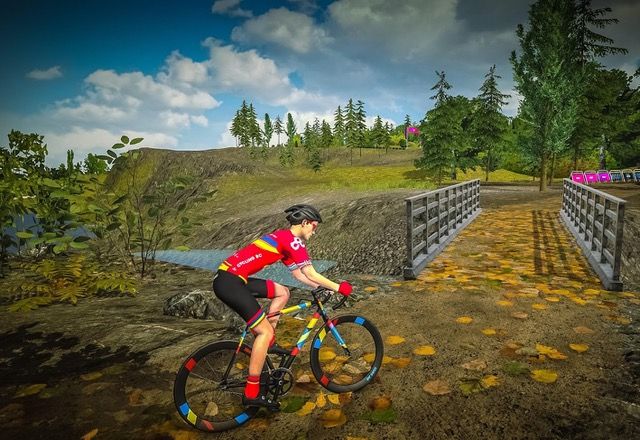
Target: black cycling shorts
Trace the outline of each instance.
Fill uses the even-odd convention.
[[[257,326],[266,316],[264,312],[255,298],[267,298],[272,299],[275,295],[274,281],[248,277],[247,284],[239,277],[226,271],[218,270],[213,280],[213,290],[216,296],[224,303],[240,315],[247,323],[250,328]]]

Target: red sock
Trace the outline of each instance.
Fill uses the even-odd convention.
[[[247,398],[251,399],[255,399],[259,395],[260,387],[260,376],[251,376],[251,375],[247,377],[247,382],[245,387],[244,394]]]

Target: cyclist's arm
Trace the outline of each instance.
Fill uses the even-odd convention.
[[[314,283],[331,290],[337,292],[339,288],[339,284],[335,283],[318,273],[311,264],[303,266],[300,270],[304,276]]]
[[[304,273],[303,275],[302,271],[298,268],[291,271],[292,276],[296,279],[302,283],[307,285],[315,289],[320,284],[312,282]]]

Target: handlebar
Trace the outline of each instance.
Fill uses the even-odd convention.
[[[335,292],[329,289],[325,288],[321,286],[319,286],[312,291],[313,297],[320,300],[322,302],[326,302]],[[347,296],[343,296],[343,297],[336,305],[332,306],[332,310],[336,310],[343,306],[346,302],[348,298]]]

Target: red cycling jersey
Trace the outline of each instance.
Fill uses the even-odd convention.
[[[291,271],[311,264],[304,241],[298,237],[294,236],[292,232],[288,229],[281,229],[265,235],[243,248],[237,251],[229,257],[220,265],[219,269],[227,271],[241,277],[246,283],[249,276],[261,270],[266,266],[281,260]]]

